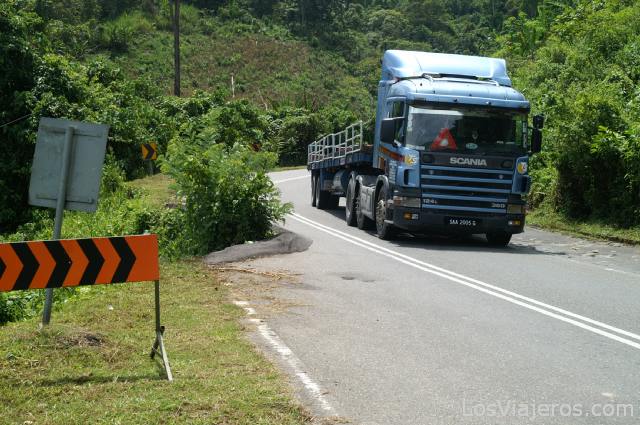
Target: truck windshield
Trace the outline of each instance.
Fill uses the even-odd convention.
[[[420,150],[450,152],[456,152],[481,155],[492,154],[523,154],[526,150],[527,120],[525,114],[506,111],[491,110],[441,109],[431,109],[411,106],[409,110],[405,141],[406,146]]]

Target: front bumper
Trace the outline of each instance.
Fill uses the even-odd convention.
[[[493,215],[481,216],[463,212],[454,212],[448,213],[428,211],[424,209],[395,206],[393,209],[393,214],[392,218],[394,226],[412,232],[422,232],[452,234],[479,234],[495,232],[504,232],[512,234],[522,233],[524,229],[525,219],[525,215]],[[450,225],[449,219],[453,217],[475,221],[476,226]],[[405,213],[409,213],[413,215],[418,214],[418,219],[405,219]],[[510,221],[519,221],[520,225],[509,225]]]

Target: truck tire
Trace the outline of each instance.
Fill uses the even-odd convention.
[[[502,247],[506,247],[509,243],[511,239],[512,234],[504,232],[492,232],[485,235],[490,246]]]
[[[358,201],[359,194],[356,191],[356,182],[354,176],[352,176],[349,181],[347,188],[346,197],[345,214],[345,218],[347,225],[352,227],[357,225],[356,208]]]
[[[316,206],[316,183],[317,177],[312,175],[311,178],[311,206],[314,207]]]
[[[321,190],[321,180],[319,176],[316,179],[316,187],[315,191],[316,207],[323,210],[334,209],[338,208],[339,202],[339,196],[334,195],[327,191]]]
[[[377,236],[381,239],[386,240],[390,240],[394,238],[396,234],[396,229],[393,225],[386,222],[387,216],[387,199],[386,188],[383,186],[380,190],[376,199],[375,220]]]
[[[320,176],[316,176],[314,180],[314,206],[319,209],[321,209],[320,200]]]

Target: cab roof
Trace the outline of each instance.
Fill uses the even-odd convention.
[[[382,100],[384,102],[396,97],[403,98],[411,102],[433,102],[466,105],[489,106],[529,111],[530,105],[524,95],[511,87],[511,81],[506,72],[506,64],[503,59],[447,54],[394,50],[387,50],[383,57],[381,85],[388,87]]]
[[[405,79],[427,75],[432,76],[443,76],[456,77],[495,81],[498,85],[512,87],[511,79],[507,76],[506,62],[502,59],[475,56],[396,50],[387,50],[384,54],[382,66],[382,80]]]

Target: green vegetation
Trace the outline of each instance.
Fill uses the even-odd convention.
[[[177,202],[175,193],[176,192],[169,187],[172,183],[171,179],[166,174],[154,174],[154,175],[131,181],[127,183],[127,185],[137,190],[142,190],[147,195],[145,199],[147,204],[153,207],[163,207],[168,204],[174,204]]]
[[[532,99],[535,111],[545,113],[548,117],[544,150],[532,163],[534,185],[530,201],[531,205],[554,212],[564,219],[607,224],[637,234],[640,223],[640,41],[640,5],[636,2],[616,1],[594,2],[586,1],[544,2],[539,6],[537,18],[531,19],[521,16],[512,18],[505,23],[508,31],[500,38],[502,49],[499,54],[506,55],[515,69],[515,83]],[[593,229],[588,223],[585,229]]]
[[[266,174],[275,162],[275,158],[267,154],[257,154],[245,147],[236,147],[227,153],[223,144],[205,145],[181,141],[170,146],[168,155],[170,159],[166,164],[166,172],[174,178],[179,189],[178,196],[185,200],[184,208],[177,208],[170,220],[172,226],[167,230],[177,238],[163,237],[162,228],[160,236],[165,242],[171,240],[171,250],[176,254],[194,254],[203,255],[230,245],[242,243],[247,240],[262,239],[270,234],[273,222],[281,221],[288,210],[288,206],[280,204],[276,187]]]
[[[152,424],[168,423],[219,424],[299,424],[311,422],[307,414],[292,401],[288,388],[275,368],[254,351],[238,323],[243,311],[229,303],[227,288],[217,280],[215,274],[202,266],[200,262],[182,261],[163,265],[161,286],[162,320],[166,327],[166,344],[175,379],[173,383],[167,382],[160,367],[148,357],[154,337],[153,286],[147,283],[85,288],[62,308],[54,310],[52,326],[38,332],[36,319],[10,324],[0,329],[0,399],[3,423],[74,424],[99,423]]]
[[[549,205],[545,205],[530,212],[527,218],[527,223],[531,225],[589,239],[609,241],[635,245],[640,245],[640,227],[623,228],[609,224],[603,221],[598,221],[594,219],[584,220],[573,220],[566,217],[555,211]]]

